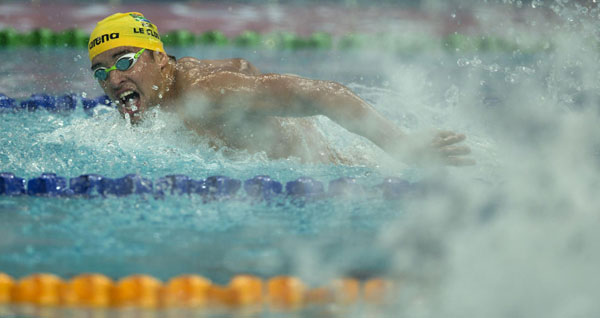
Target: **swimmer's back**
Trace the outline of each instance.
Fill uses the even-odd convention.
[[[250,75],[257,75],[261,74],[259,70],[256,67],[246,60],[241,58],[223,59],[217,60],[201,60],[191,57],[184,57],[177,60],[177,71],[185,77],[189,76],[189,80],[199,77],[220,72],[232,72]]]

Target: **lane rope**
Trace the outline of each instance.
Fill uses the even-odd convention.
[[[96,308],[124,308],[129,307],[149,309],[178,308],[217,309],[253,309],[257,311],[268,310],[297,310],[312,306],[337,305],[346,308],[351,305],[363,304],[382,305],[389,303],[394,292],[395,284],[393,280],[380,277],[375,277],[364,280],[346,277],[335,279],[323,285],[311,287],[300,279],[293,276],[277,276],[265,279],[250,275],[236,275],[224,286],[215,284],[208,279],[194,274],[187,274],[171,278],[165,283],[151,276],[143,274],[136,274],[125,277],[117,281],[98,273],[88,273],[75,276],[70,279],[65,279],[49,273],[36,273],[17,280],[6,274],[0,272],[0,309],[3,305],[20,304],[28,304],[42,306]]]
[[[435,48],[441,48],[450,52],[513,52],[517,50],[521,52],[535,52],[544,51],[554,48],[551,39],[538,39],[525,43],[499,36],[479,35],[469,35],[458,33],[454,33],[444,36],[425,36],[412,39],[408,39],[389,34],[365,34],[351,33],[340,36],[335,36],[326,32],[316,32],[307,36],[298,35],[291,32],[279,32],[263,34],[250,30],[243,31],[238,36],[228,37],[218,30],[212,30],[197,34],[187,30],[174,30],[161,35],[161,39],[166,46],[175,47],[183,47],[196,45],[203,46],[230,46],[287,50],[314,49],[326,50],[337,49],[343,50],[358,48],[374,48],[408,53],[413,52],[418,52]],[[29,31],[20,32],[12,28],[5,28],[0,31],[0,48],[25,47],[37,47],[41,48],[58,47],[86,48],[89,40],[89,33],[77,28],[56,31],[46,28],[40,28]]]
[[[368,187],[358,183],[357,178],[347,177],[341,177],[330,181],[326,190],[323,183],[310,177],[302,177],[286,182],[285,186],[280,182],[272,179],[267,175],[259,175],[243,181],[225,176],[210,176],[205,179],[194,179],[185,175],[169,175],[162,177],[155,181],[137,174],[128,174],[119,178],[110,178],[96,174],[86,174],[71,178],[59,176],[54,173],[42,173],[39,177],[28,179],[21,178],[10,172],[0,172],[0,196],[68,197],[94,198],[121,197],[132,195],[145,195],[162,198],[168,195],[198,195],[207,198],[221,199],[248,198],[268,200],[280,197],[300,197],[314,199],[325,199],[339,197],[364,198],[370,196],[382,196],[386,199],[400,199],[408,196],[423,195],[426,191],[426,187],[418,183],[412,183],[396,177],[388,177],[375,186]]]

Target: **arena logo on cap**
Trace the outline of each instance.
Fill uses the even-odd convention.
[[[100,44],[111,40],[112,39],[118,39],[120,34],[121,33],[112,33],[108,34],[104,34],[96,38],[89,43],[89,48],[90,50],[95,47],[95,46]]]

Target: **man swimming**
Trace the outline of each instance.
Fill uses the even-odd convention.
[[[471,152],[467,146],[457,144],[465,139],[465,135],[442,131],[429,140],[410,138],[401,132],[397,126],[378,113],[375,109],[344,86],[334,82],[308,79],[292,75],[262,74],[255,66],[242,59],[204,60],[188,57],[177,59],[166,54],[156,26],[138,12],[113,14],[99,22],[91,35],[88,48],[93,73],[104,91],[117,105],[120,113],[134,124],[140,122],[150,108],[157,107],[180,114],[186,126],[209,139],[213,148],[226,147],[254,152],[264,152],[271,158],[297,157],[308,162],[328,162],[339,163],[343,160],[330,147],[309,116],[324,115],[351,132],[365,137],[397,159],[412,163],[435,162],[451,165],[465,165],[475,163],[465,156]]]

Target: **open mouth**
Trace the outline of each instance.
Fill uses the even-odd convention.
[[[132,90],[127,90],[119,95],[119,100],[123,107],[124,112],[131,114],[132,114],[138,111],[140,107],[140,94]]]

